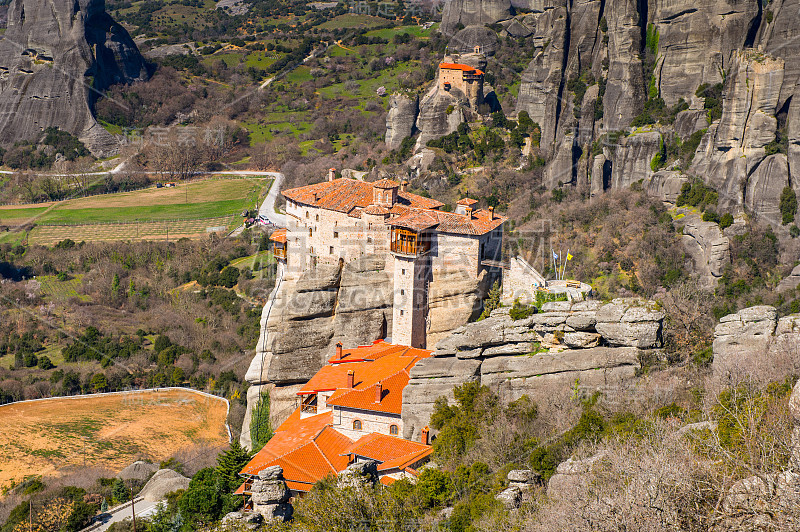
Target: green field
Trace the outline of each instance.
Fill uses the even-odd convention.
[[[78,241],[195,237],[214,231],[228,231],[241,223],[240,214],[242,210],[256,207],[271,184],[271,180],[262,178],[229,178],[204,180],[167,188],[150,188],[132,192],[88,197],[42,205],[0,206],[0,224],[12,227],[33,223],[37,225],[28,235],[30,243],[49,244],[68,238]],[[19,239],[20,233],[11,231],[0,236],[0,241],[9,242]]]

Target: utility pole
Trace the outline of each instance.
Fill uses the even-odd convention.
[[[137,528],[136,527],[136,520],[135,513],[134,498],[135,498],[133,494],[132,488],[130,489],[131,497],[131,504],[132,516],[133,532],[136,532]]]
[[[32,522],[32,499],[30,499],[29,502],[29,532],[31,532],[33,531]]]
[[[81,439],[83,439],[83,463],[84,469],[86,466],[86,436],[85,436]]]

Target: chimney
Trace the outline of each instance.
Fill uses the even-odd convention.
[[[409,182],[405,180],[404,179],[401,183],[400,190],[403,192],[407,192]]]
[[[494,208],[493,206],[489,206],[488,209],[490,216],[490,220],[494,220]]]
[[[341,360],[342,358],[342,343],[338,342],[335,347],[335,359],[337,360]]]
[[[421,434],[421,442],[424,446],[429,444],[429,428],[430,427],[426,426],[422,429]]]
[[[348,370],[347,375],[347,388],[350,389],[354,388],[354,371],[352,370]]]
[[[465,215],[470,219],[472,219],[472,215],[473,211],[472,207],[468,205],[465,205],[464,209],[465,211]]]
[[[379,403],[381,402],[382,394],[382,384],[383,383],[379,382],[375,384],[375,403]]]
[[[336,169],[334,168],[330,168],[328,172],[328,181],[334,181],[336,177]]]

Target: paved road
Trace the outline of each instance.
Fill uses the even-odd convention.
[[[113,523],[124,521],[126,519],[132,519],[132,513],[130,505],[129,505],[124,508],[111,514],[111,517],[101,525],[95,528],[90,527],[86,530],[93,532],[103,532],[110,528]],[[156,513],[159,502],[151,502],[142,500],[136,502],[134,505],[137,519],[147,517]]]
[[[267,196],[259,209],[259,215],[260,215],[266,218],[277,227],[286,227],[286,215],[275,212],[275,205],[283,182],[285,178],[282,173],[271,173],[275,178],[273,183]]]

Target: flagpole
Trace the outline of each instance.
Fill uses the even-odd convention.
[[[568,248],[567,254],[565,258],[564,265],[562,271],[562,280],[564,279],[566,266],[568,261],[568,257],[570,257],[570,249]]]

